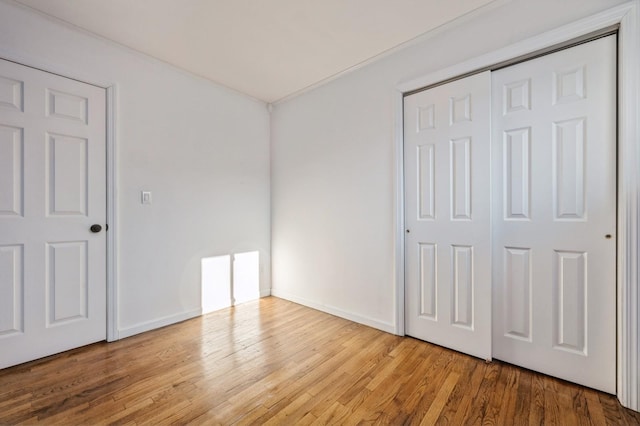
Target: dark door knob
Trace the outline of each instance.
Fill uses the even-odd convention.
[[[95,224],[90,227],[91,232],[95,233],[99,233],[102,229],[102,226],[98,224]]]

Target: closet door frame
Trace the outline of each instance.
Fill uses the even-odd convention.
[[[403,155],[403,97],[407,94],[482,71],[496,69],[595,38],[600,35],[616,32],[618,39],[618,90],[617,94],[618,112],[618,138],[617,295],[617,396],[622,405],[635,411],[640,411],[640,353],[637,349],[640,345],[640,266],[640,123],[635,120],[640,114],[640,0],[634,0],[581,20],[464,62],[397,85],[393,93],[395,128],[395,197],[396,207],[394,216],[395,254],[395,334],[404,335],[404,288],[405,284]]]

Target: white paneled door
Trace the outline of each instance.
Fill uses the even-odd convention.
[[[404,105],[405,123],[404,127],[405,211],[405,322],[406,334],[485,359],[491,359],[491,302],[490,189],[490,139],[491,77],[489,71],[406,97]]]
[[[493,144],[492,162],[493,178],[493,354],[495,358],[611,393],[615,393],[616,369],[616,44],[614,35],[493,72]]]
[[[105,228],[106,204],[105,148],[105,90],[99,88],[6,61],[0,60],[0,368],[6,367],[105,339],[106,333],[106,246],[105,229],[91,228],[93,224]]]

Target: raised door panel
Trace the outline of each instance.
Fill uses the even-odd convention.
[[[418,160],[418,171],[419,179],[418,183],[419,211],[418,217],[423,220],[430,220],[435,219],[435,144],[426,144],[417,146],[418,152],[417,156]]]
[[[417,132],[427,131],[435,128],[435,104],[430,104],[425,106],[421,106],[417,108]]]
[[[452,314],[451,323],[455,326],[473,329],[474,309],[474,300],[473,296],[474,290],[474,279],[473,248],[468,246],[452,246],[452,301],[452,306],[451,310]]]
[[[553,72],[552,78],[553,83],[552,92],[553,99],[552,103],[555,105],[565,103],[569,103],[582,100],[586,98],[586,82],[584,77],[586,67],[584,64],[576,67],[570,67],[566,69],[561,69]]]
[[[556,219],[567,220],[585,219],[585,197],[586,193],[585,182],[585,124],[586,118],[579,118],[566,121],[553,123],[553,161],[552,159],[554,178],[554,210]]]
[[[437,298],[437,284],[438,280],[437,265],[437,245],[429,243],[419,243],[420,253],[420,299],[421,303],[420,316],[434,320],[437,320],[438,311]]]
[[[60,118],[79,122],[83,124],[88,124],[88,98],[51,89],[47,89],[47,96],[46,113],[48,117]]]
[[[88,285],[87,242],[66,242],[64,243],[49,243],[47,249],[47,257],[48,271],[47,275],[48,325],[50,326],[69,321],[86,318],[88,310],[87,305]]]
[[[9,217],[23,216],[24,180],[24,152],[23,129],[9,126],[0,125],[0,216]]]
[[[88,139],[71,136],[48,134],[47,157],[48,168],[47,178],[48,194],[48,213],[53,216],[64,215],[86,216],[88,212],[88,155]]]
[[[449,110],[450,120],[450,125],[452,126],[459,123],[472,120],[471,113],[471,94],[466,94],[462,96],[454,96],[450,97],[450,106]]]
[[[504,192],[503,209],[505,220],[527,220],[530,216],[530,205],[531,201],[530,190],[530,164],[531,160],[530,151],[530,140],[531,128],[526,128],[509,130],[504,133],[504,147],[503,180]]]
[[[451,163],[449,167],[450,171],[451,189],[450,199],[452,216],[452,220],[471,220],[472,175],[471,174],[472,163],[471,148],[471,137],[466,137],[450,141],[450,159]]]
[[[23,245],[0,245],[0,342],[3,337],[23,332],[24,275],[23,250]]]
[[[504,336],[530,341],[532,337],[532,289],[531,250],[527,248],[504,247],[504,269],[505,285],[503,293],[503,322],[504,326],[503,330]]]
[[[23,109],[24,101],[24,82],[0,75],[0,108],[7,108],[12,110],[16,110],[21,112],[25,110]]]
[[[554,348],[572,351],[581,355],[586,355],[586,337],[588,313],[587,302],[587,254],[583,252],[576,252],[556,251],[554,257],[553,308]]]
[[[525,80],[511,82],[503,86],[503,106],[502,113],[505,115],[519,111],[531,109],[531,79],[523,79]]]

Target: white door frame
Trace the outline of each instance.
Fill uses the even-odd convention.
[[[97,81],[94,76],[89,76],[67,68],[60,64],[53,64],[36,57],[25,55],[16,51],[4,49],[0,49],[0,58],[43,71],[82,82],[105,89],[106,93],[106,184],[107,204],[106,219],[109,228],[106,232],[106,285],[107,315],[106,322],[107,326],[106,335],[109,342],[119,340],[118,322],[117,247],[117,167],[116,143],[117,131],[116,123],[117,111],[116,112],[118,87],[116,83]]]
[[[395,117],[394,135],[395,145],[395,198],[396,206],[394,217],[395,261],[395,333],[404,336],[404,198],[403,175],[403,97],[406,93],[480,70],[489,69],[517,58],[549,50],[605,29],[618,27],[618,182],[617,313],[617,396],[623,406],[640,411],[640,355],[638,350],[640,343],[640,271],[639,267],[640,239],[640,124],[637,120],[640,114],[640,0],[634,0],[603,12],[464,62],[397,85],[393,94]]]
[[[117,128],[116,123],[117,85],[113,84],[106,87],[106,109],[107,113],[106,122],[107,127],[106,132],[106,152],[107,213],[106,217],[108,226],[106,237],[107,251],[106,267],[107,271],[106,283],[107,297],[107,342],[119,340],[118,313],[119,305],[118,305],[117,232],[117,153],[116,148]]]

